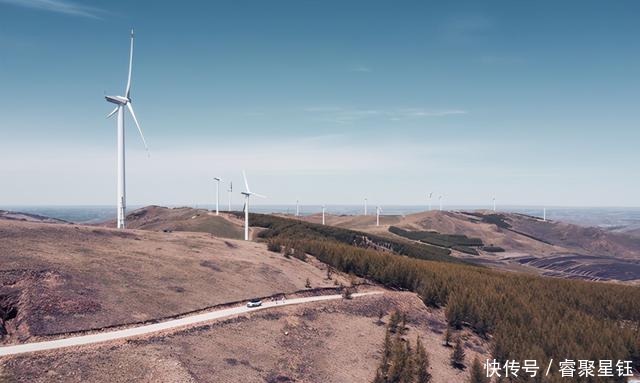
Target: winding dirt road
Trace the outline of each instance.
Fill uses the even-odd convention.
[[[187,316],[182,318],[146,325],[119,330],[45,341],[0,347],[0,357],[76,346],[80,346],[140,336],[162,331],[185,327],[237,315],[270,308],[323,301],[342,299],[342,295],[325,295],[311,297],[295,298],[282,301],[264,302],[262,306],[255,308],[249,308],[245,306],[240,306]],[[369,295],[383,293],[379,292],[354,293],[353,298]]]

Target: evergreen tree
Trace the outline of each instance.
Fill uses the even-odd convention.
[[[429,367],[430,365],[428,355],[424,346],[421,340],[418,336],[416,343],[416,349],[414,357],[415,373],[415,383],[426,383],[431,382],[432,377],[429,371]]]
[[[450,343],[452,339],[451,329],[450,326],[447,326],[447,327],[444,334],[444,346],[448,347],[452,347]]]
[[[390,318],[388,327],[390,332],[395,334],[398,330],[398,328],[400,321],[400,316],[397,310],[392,313],[392,314]]]
[[[377,324],[381,325],[382,324],[383,324],[382,318],[383,318],[385,314],[383,310],[381,309],[378,314],[378,319]]]
[[[465,365],[465,353],[463,345],[460,337],[457,337],[451,356],[450,361],[451,359],[451,365],[455,368],[464,369]]]
[[[489,383],[490,381],[483,369],[483,367],[477,357],[473,360],[470,371],[469,383]]]

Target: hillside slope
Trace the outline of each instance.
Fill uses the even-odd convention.
[[[158,319],[218,304],[274,294],[304,290],[307,278],[314,287],[333,287],[335,282],[324,280],[324,270],[310,264],[267,251],[264,245],[251,242],[219,239],[204,233],[170,233],[136,230],[121,231],[96,227],[35,223],[0,220],[0,307],[3,311],[16,313],[4,324],[10,336],[0,337],[0,342],[18,342],[28,338]]]
[[[491,211],[463,212],[431,211],[404,216],[381,216],[380,226],[376,226],[375,216],[327,216],[327,224],[360,230],[374,234],[390,236],[389,228],[393,226],[412,231],[434,231],[441,234],[464,235],[468,237],[481,239],[484,245],[505,250],[500,252],[479,251],[479,257],[454,252],[453,254],[469,260],[496,268],[570,278],[593,280],[612,280],[633,283],[640,281],[640,238],[607,230],[554,221],[543,221],[535,217],[510,213],[495,213]],[[299,219],[317,223],[318,216],[306,216]]]
[[[126,221],[127,228],[132,229],[159,231],[164,231],[203,232],[212,234],[218,237],[238,239],[243,239],[243,221],[242,221],[227,213],[221,213],[217,217],[215,213],[205,209],[196,209],[188,207],[170,208],[159,206],[148,206],[133,211],[127,214]],[[108,227],[115,227],[115,221],[110,221],[100,225]]]

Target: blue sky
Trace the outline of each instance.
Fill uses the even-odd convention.
[[[500,204],[584,206],[639,206],[640,179],[637,175],[640,110],[640,4],[636,1],[490,1],[448,2],[410,1],[193,1],[189,2],[26,0],[0,0],[0,186],[0,204],[111,204],[115,199],[115,121],[104,119],[111,108],[102,95],[124,92],[130,27],[135,26],[136,38],[132,94],[135,109],[152,152],[149,159],[127,115],[127,192],[129,204],[211,203],[214,175],[233,181],[239,192],[242,169],[246,169],[253,189],[271,198],[256,203],[352,204],[367,196],[371,204],[421,204],[430,191],[452,204],[488,205],[494,194]]]

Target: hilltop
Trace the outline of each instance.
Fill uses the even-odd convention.
[[[19,212],[0,210],[0,220],[6,220],[21,221],[30,222],[53,223],[71,223],[64,220],[48,217],[36,214]]]
[[[290,297],[336,291],[340,285],[368,282],[357,290],[377,289],[385,291],[384,295],[264,311],[183,329],[134,339],[41,353],[0,358],[0,381],[33,382],[64,381],[124,382],[133,380],[146,382],[223,381],[320,381],[324,382],[371,381],[381,357],[381,349],[384,338],[384,324],[377,321],[381,312],[385,323],[393,309],[400,309],[407,315],[408,337],[415,339],[418,335],[428,347],[432,360],[432,372],[439,381],[463,380],[467,373],[450,367],[448,361],[450,349],[442,345],[442,335],[446,326],[444,310],[425,307],[415,293],[391,291],[363,279],[334,270],[329,280],[326,265],[309,256],[303,260],[267,250],[266,243],[240,241],[216,237],[209,233],[131,229],[124,231],[101,227],[64,224],[49,224],[6,220],[0,222],[0,288],[1,346],[124,328],[245,302],[253,297]],[[462,329],[468,356],[489,354],[488,342]],[[155,217],[167,215],[165,210],[152,208],[160,213]],[[193,211],[170,209],[187,215]],[[155,221],[159,228],[170,222]]]
[[[243,238],[243,221],[230,214],[221,212],[219,216],[211,211],[204,209],[196,209],[188,207],[183,207],[171,208],[152,205],[135,210],[127,214],[127,228],[145,230],[170,232],[174,231],[191,232],[202,232],[209,233],[217,237],[239,239]],[[101,224],[99,226],[111,227],[115,227],[115,219]]]

